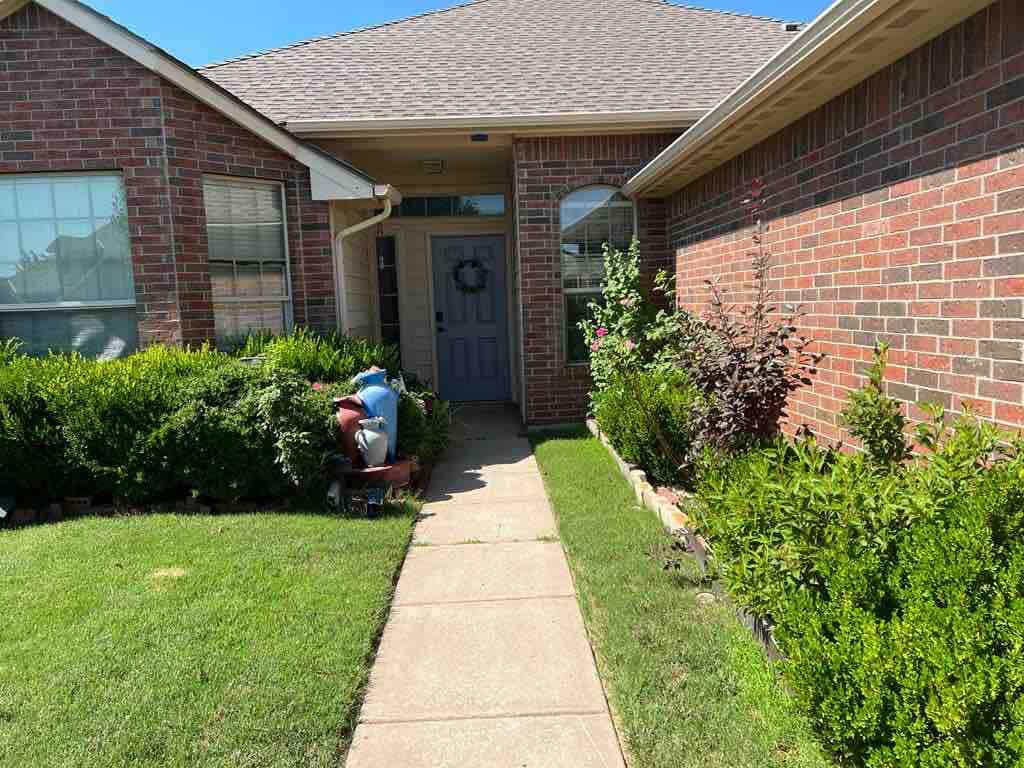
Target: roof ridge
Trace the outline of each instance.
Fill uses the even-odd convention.
[[[198,67],[200,71],[211,69],[297,48],[310,44],[345,37],[392,26],[423,18],[442,14],[489,2],[491,0],[466,0],[449,7],[429,10],[403,17],[339,32],[308,38],[281,46],[260,50],[214,62]],[[787,20],[772,17],[674,2],[670,0],[635,0],[641,2],[674,8],[776,23],[785,24]]]
[[[788,20],[775,17],[765,16],[737,11],[718,9],[684,3],[673,2],[673,0],[636,0],[640,2],[646,2],[661,5],[665,5],[676,8],[710,13],[762,21],[781,23],[793,22],[795,20]]]
[[[482,4],[491,0],[466,0],[450,7],[433,9],[399,18],[329,34],[305,39],[281,46],[263,50],[256,51],[204,65],[197,69],[206,70],[300,47],[305,45],[348,36],[391,26],[427,17],[463,9],[472,6]]]

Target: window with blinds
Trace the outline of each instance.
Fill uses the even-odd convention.
[[[255,332],[282,333],[291,326],[291,306],[287,238],[282,188],[281,184],[208,177],[204,179],[204,197],[207,223],[210,275],[212,288],[216,338],[221,341]]]

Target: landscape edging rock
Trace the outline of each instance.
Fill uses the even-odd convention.
[[[646,472],[622,459],[594,419],[588,419],[586,423],[589,430],[604,446],[626,480],[631,484],[638,503],[653,512],[669,534],[681,538],[686,542],[688,551],[698,562],[703,572],[707,572],[710,552],[704,539],[692,531],[689,516],[675,504],[660,495],[647,478]],[[779,660],[785,658],[774,639],[771,623],[735,605],[721,584],[716,581],[713,586],[714,592],[718,598],[732,606],[740,621],[751,633],[772,660]],[[693,499],[691,495],[683,491],[676,491],[684,498]]]

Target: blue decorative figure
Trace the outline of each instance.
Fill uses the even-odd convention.
[[[357,375],[352,381],[361,388],[357,394],[362,401],[367,412],[371,418],[381,417],[385,421],[384,428],[388,437],[387,458],[389,463],[395,463],[397,455],[397,428],[399,393],[386,382],[387,371],[381,370],[370,370]]]

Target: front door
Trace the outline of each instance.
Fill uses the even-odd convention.
[[[501,236],[476,236],[472,237],[436,237],[432,239],[435,321],[437,341],[439,397],[455,401],[504,401],[510,398],[506,298],[505,239]]]

